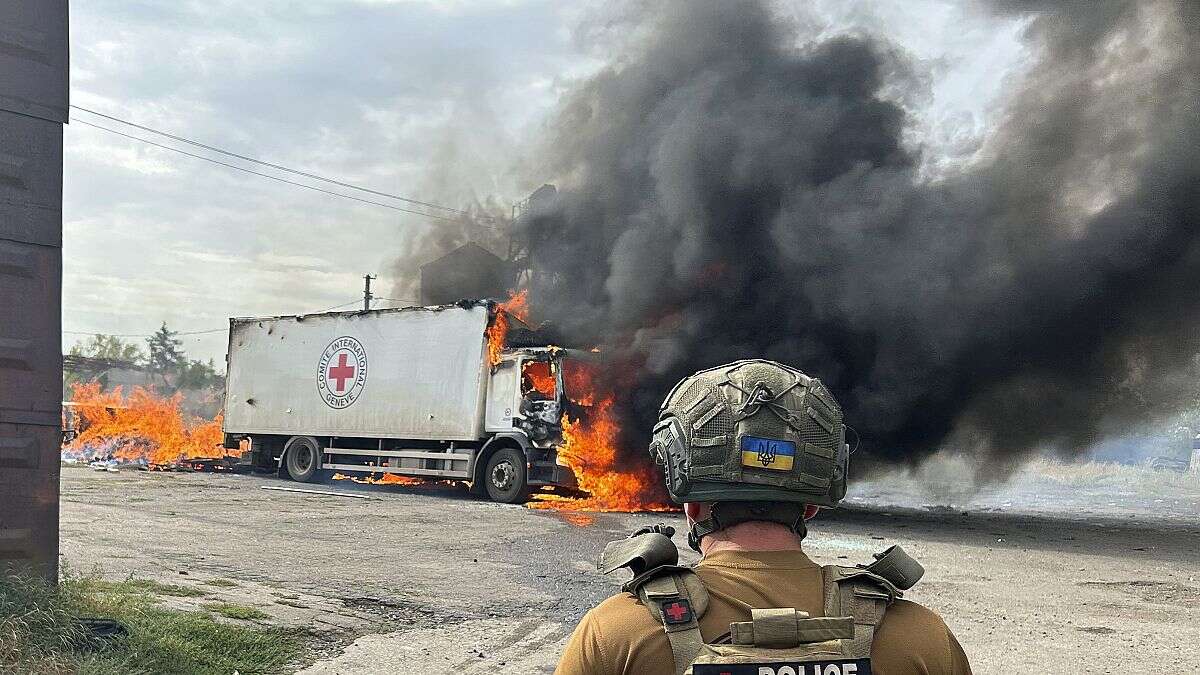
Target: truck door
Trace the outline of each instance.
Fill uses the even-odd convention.
[[[519,360],[514,356],[507,356],[490,372],[485,417],[485,430],[493,433],[513,430],[513,417],[517,414],[520,402],[519,371]]]

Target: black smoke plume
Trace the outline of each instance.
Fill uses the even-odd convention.
[[[882,39],[857,34],[813,41],[761,0],[668,0],[634,5],[628,40],[609,66],[572,89],[553,121],[536,180],[558,183],[556,208],[523,224],[535,268],[531,304],[581,345],[596,344],[633,374],[619,385],[629,449],[643,449],[658,405],[674,381],[696,370],[739,358],[764,357],[784,361],[822,378],[840,398],[870,457],[883,463],[912,462],[944,447],[970,451],[996,467],[1039,447],[1075,453],[1105,435],[1173,410],[1193,374],[1200,341],[1200,5],[1190,0],[996,0],[987,6],[999,15],[1027,17],[1026,41],[1037,62],[1010,88],[1004,115],[970,165],[933,178],[923,175],[921,149],[903,139],[913,120],[896,93],[920,78],[901,52]]]

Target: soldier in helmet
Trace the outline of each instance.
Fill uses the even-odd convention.
[[[664,468],[671,499],[683,504],[689,527],[688,543],[703,556],[695,567],[679,566],[671,528],[656,525],[607,546],[600,560],[601,572],[627,568],[635,575],[618,593],[589,612],[572,635],[556,672],[562,675],[835,675],[970,674],[970,667],[962,648],[938,614],[899,597],[924,573],[920,565],[895,546],[879,554],[871,564],[854,567],[818,566],[801,550],[807,521],[821,507],[832,507],[845,496],[848,455],[841,408],[821,382],[787,366],[766,360],[746,360],[700,372],[676,384],[662,405],[649,450]]]

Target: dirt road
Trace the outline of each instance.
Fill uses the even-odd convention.
[[[62,549],[68,566],[85,572],[97,566],[109,577],[133,575],[203,588],[206,598],[169,598],[175,604],[227,601],[254,605],[280,622],[315,629],[317,659],[303,673],[549,673],[576,619],[625,580],[598,576],[593,562],[605,542],[644,525],[665,520],[683,530],[675,514],[575,514],[539,511],[476,500],[451,487],[370,486],[353,492],[363,499],[268,491],[263,486],[296,486],[273,478],[227,475],[124,472],[114,474],[67,467],[62,480]],[[978,672],[1145,672],[1152,661],[1177,672],[1200,668],[1200,497],[1189,491],[1174,500],[1171,517],[1089,514],[1078,520],[1068,508],[1027,514],[993,506],[908,508],[881,506],[869,488],[846,508],[824,514],[811,525],[806,548],[818,562],[859,563],[889,543],[900,543],[927,566],[927,577],[907,596],[941,612],[964,646]],[[316,488],[348,493],[352,487],[337,483]]]

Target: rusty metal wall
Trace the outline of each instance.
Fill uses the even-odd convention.
[[[5,0],[0,3],[0,566],[18,565],[54,579],[57,575],[58,542],[59,458],[62,373],[61,344],[62,139],[68,104],[68,0]]]

